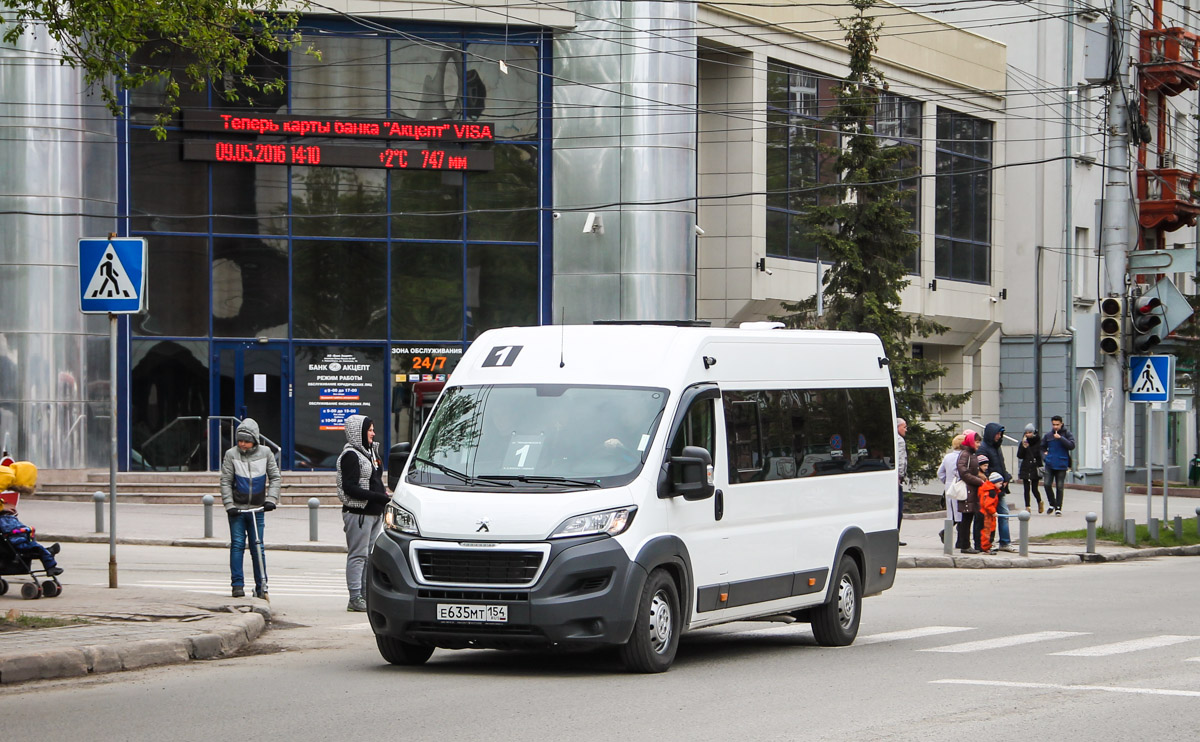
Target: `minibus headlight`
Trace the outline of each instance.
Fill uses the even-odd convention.
[[[636,512],[637,508],[633,506],[575,516],[567,519],[554,530],[548,538],[559,538],[579,536],[604,534],[615,536],[625,531],[631,523]]]
[[[410,535],[421,535],[414,515],[394,502],[389,502],[385,510],[384,519],[385,528]]]

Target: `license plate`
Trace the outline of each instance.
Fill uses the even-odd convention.
[[[508,621],[508,606],[502,605],[437,604],[437,620],[449,622],[502,623]]]

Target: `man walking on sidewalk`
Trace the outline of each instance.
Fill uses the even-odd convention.
[[[897,469],[899,482],[898,491],[899,495],[898,506],[898,520],[897,531],[899,536],[900,526],[902,522],[904,501],[903,483],[907,473],[907,450],[905,437],[907,430],[907,422],[902,418],[897,418],[896,435],[897,457]],[[899,541],[899,546],[907,546],[906,542]]]
[[[1056,415],[1051,418],[1052,430],[1045,435],[1042,442],[1042,447],[1045,470],[1044,486],[1048,503],[1047,514],[1062,515],[1063,493],[1066,475],[1071,466],[1071,451],[1077,446],[1073,435],[1064,427],[1062,416]],[[1054,489],[1058,490],[1056,495]]]
[[[272,452],[260,443],[259,425],[251,418],[247,418],[237,428],[235,446],[226,451],[222,464],[220,482],[223,506],[227,512],[231,536],[230,559],[232,597],[244,597],[244,553],[249,539],[255,584],[255,597],[269,600],[263,543],[264,529],[264,513],[275,509],[279,499],[281,484],[280,470]]]

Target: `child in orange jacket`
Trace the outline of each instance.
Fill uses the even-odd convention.
[[[984,553],[991,554],[998,553],[992,542],[992,537],[997,525],[997,509],[1000,492],[1000,488],[1003,484],[1003,476],[998,472],[988,474],[989,464],[985,456],[979,456],[979,462],[980,476],[986,479],[978,489],[978,494],[983,521],[981,536],[981,548]]]

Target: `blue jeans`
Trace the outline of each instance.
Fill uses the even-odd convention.
[[[1009,518],[1007,517],[1010,512],[1004,495],[1000,495],[997,506],[997,520],[998,540],[1000,546],[1006,546],[1011,543]]]
[[[244,582],[243,562],[249,536],[252,563],[256,592],[265,592],[267,580],[265,564],[265,552],[263,548],[264,514],[261,510],[257,512],[240,512],[235,515],[228,515],[231,537],[230,564],[232,587],[242,587]]]

